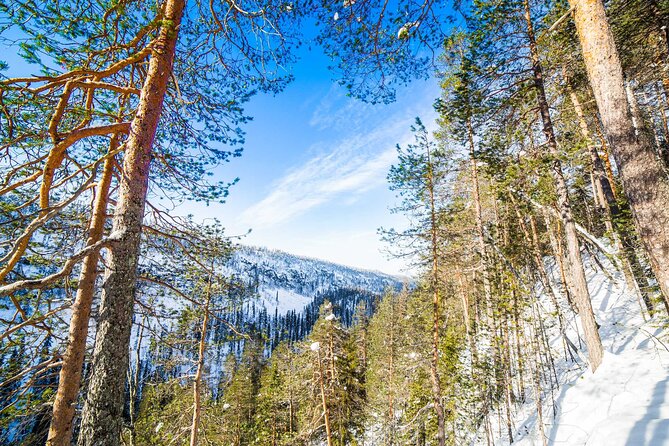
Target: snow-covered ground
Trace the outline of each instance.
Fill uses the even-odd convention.
[[[640,305],[635,294],[627,290],[621,275],[615,275],[611,278],[594,269],[594,265],[587,268],[589,287],[605,350],[604,361],[594,374],[586,367],[563,361],[557,365],[560,387],[551,399],[550,393],[544,395],[544,433],[547,445],[630,446],[650,446],[669,445],[669,342],[659,320],[644,321],[640,313]],[[529,400],[517,413],[516,436],[514,444],[525,446],[544,444],[537,427],[535,403]],[[566,334],[573,340],[577,337],[575,319]],[[554,340],[556,351],[561,343],[557,335]],[[497,444],[509,444],[507,439]]]
[[[258,293],[262,298],[263,305],[267,308],[269,314],[273,314],[275,309],[279,315],[284,315],[290,311],[294,311],[299,313],[313,300],[314,296],[301,294],[289,289],[274,287],[260,287]]]
[[[276,250],[239,245],[225,269],[228,274],[243,278],[252,287],[269,314],[273,315],[275,311],[280,315],[284,315],[290,311],[301,313],[310,302],[320,293],[344,288],[359,289],[381,294],[388,288],[399,289],[404,279],[379,272],[349,267],[317,259],[302,257]]]

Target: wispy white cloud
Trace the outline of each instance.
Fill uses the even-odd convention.
[[[309,120],[309,125],[319,129],[327,129],[350,130],[352,127],[359,128],[365,124],[371,117],[376,115],[373,105],[352,99],[346,96],[344,89],[335,83],[327,93],[323,96],[315,107]]]
[[[241,217],[242,221],[254,227],[266,227],[283,222],[302,214],[308,210],[339,197],[349,199],[384,184],[386,174],[396,155],[393,142],[389,142],[389,135],[397,135],[397,128],[387,134],[374,133],[343,141],[330,152],[315,156],[302,165],[291,170],[274,184],[267,196],[244,211]],[[384,149],[379,151],[369,150],[380,146]]]
[[[432,122],[433,114],[430,106],[432,98],[428,97],[422,104],[416,104],[419,109],[403,110],[391,118],[378,122],[367,122],[372,128],[366,132],[360,129],[354,132],[355,136],[337,142],[323,150],[301,165],[293,168],[271,186],[271,190],[263,199],[246,209],[241,216],[241,221],[255,228],[266,228],[295,218],[316,207],[336,199],[343,203],[354,203],[359,196],[377,187],[384,186],[388,169],[396,159],[395,145],[408,143],[412,137],[408,129],[419,110],[428,122]],[[330,115],[330,122],[345,121],[347,112],[349,122],[359,122],[348,105],[341,108],[334,105],[328,105],[331,99],[325,98],[314,113],[311,124],[315,126],[325,125],[326,116]],[[318,151],[318,148],[311,147],[310,152]],[[369,113],[370,118],[375,116]]]

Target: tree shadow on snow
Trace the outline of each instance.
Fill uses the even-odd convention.
[[[669,377],[657,383],[654,390],[652,399],[643,418],[637,421],[629,434],[626,444],[626,446],[660,446],[669,444],[669,419],[660,419],[660,408],[665,402],[665,398]]]

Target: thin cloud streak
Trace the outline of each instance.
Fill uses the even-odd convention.
[[[335,147],[330,148],[313,157],[301,165],[290,170],[272,185],[271,190],[263,199],[246,209],[240,216],[241,222],[256,228],[266,228],[290,221],[323,204],[338,199],[341,204],[352,203],[361,195],[377,187],[385,186],[387,173],[390,167],[396,160],[396,144],[404,145],[413,139],[409,128],[417,114],[421,114],[429,128],[434,120],[435,113],[431,106],[432,96],[426,96],[423,101],[418,101],[411,110],[403,110],[390,119],[374,122],[370,131],[355,130],[355,136],[338,142]],[[322,114],[330,109],[330,103],[335,99],[331,93],[323,102],[312,118],[311,125],[320,126],[324,124]],[[353,116],[348,116],[349,129],[352,121],[360,123],[375,119],[374,114],[369,114],[366,119],[353,112]],[[339,121],[346,121],[340,110],[332,117],[331,124],[336,127]],[[319,147],[312,147],[309,151],[316,151]],[[352,111],[347,106],[344,110]]]
[[[321,130],[326,129],[332,129],[344,131],[349,130],[353,127],[356,130],[360,129],[369,120],[370,116],[375,116],[374,106],[357,100],[353,100],[347,96],[339,85],[333,84],[330,89],[322,98],[316,106],[309,121],[309,125]]]
[[[317,155],[298,168],[292,170],[274,184],[270,193],[260,201],[245,210],[241,216],[242,222],[257,227],[269,227],[289,220],[303,214],[309,210],[341,196],[361,194],[384,184],[386,175],[390,166],[396,159],[395,143],[406,127],[406,120],[399,120],[393,124],[385,126],[367,135],[343,141],[329,153]],[[372,150],[380,147],[385,149],[379,152]]]

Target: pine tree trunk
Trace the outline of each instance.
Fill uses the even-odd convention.
[[[129,343],[131,330],[141,231],[147,192],[152,148],[169,80],[172,74],[172,67],[181,19],[185,4],[185,0],[168,0],[164,7],[164,17],[159,35],[154,43],[147,76],[142,90],[136,115],[132,121],[130,135],[127,141],[118,202],[115,212],[112,232],[119,240],[111,246],[104,281],[93,359],[93,367],[83,413],[79,441],[79,446],[118,446],[121,432],[126,372],[129,361]]]
[[[534,81],[544,133],[547,145],[553,157],[552,166],[552,171],[558,198],[558,205],[565,230],[566,243],[575,301],[579,309],[579,314],[583,326],[591,367],[594,372],[600,364],[604,353],[593,311],[582,261],[578,239],[565,180],[563,175],[559,152],[544,88],[543,74],[538,51],[530,12],[529,1],[524,0],[528,39],[530,48]]]
[[[430,363],[430,375],[432,383],[432,388],[434,407],[437,418],[437,438],[439,446],[445,446],[446,435],[445,432],[445,418],[442,400],[441,383],[438,369],[439,357],[440,302],[439,291],[439,261],[437,227],[438,223],[437,220],[434,185],[434,174],[430,151],[428,150],[427,154],[428,162],[428,189],[430,204],[430,229],[432,264],[431,279],[432,283],[433,311],[433,324],[432,355]]]
[[[520,316],[520,310],[521,306],[518,298],[518,294],[514,289],[513,296],[513,325],[515,337],[515,352],[517,360],[518,380],[519,383],[518,390],[519,388],[518,397],[521,403],[525,403],[525,396],[526,392],[524,378],[525,361],[522,349],[524,334],[522,326],[522,322]]]
[[[492,300],[492,290],[490,280],[489,260],[487,256],[481,204],[479,180],[478,177],[478,169],[475,150],[474,139],[474,132],[470,119],[467,120],[467,131],[469,146],[471,171],[472,175],[472,185],[477,233],[478,238],[479,252],[482,262],[482,276],[484,289],[484,293],[486,300],[486,308],[491,308]]]
[[[614,220],[621,218],[620,210],[612,189],[603,163],[590,139],[590,132],[578,97],[567,81],[567,86],[570,98],[576,112],[579,122],[579,126],[583,137],[587,143],[587,148],[591,158],[593,171],[604,213],[607,230],[612,234],[614,243],[622,254],[622,260],[624,272],[629,289],[634,290],[643,300],[648,311],[651,315],[654,310],[652,301],[648,292],[649,285],[642,272],[642,268],[634,248],[633,237],[623,225],[613,225]]]
[[[552,230],[551,217],[547,209],[542,209],[542,215],[549,239],[554,258],[558,267],[560,274],[560,279],[561,285],[570,307],[574,312],[578,313],[578,309],[575,305],[572,298],[572,286],[567,276],[565,266],[566,260],[563,255],[561,237],[558,237],[562,227],[558,225],[555,231]]]
[[[320,349],[317,350],[317,355],[319,371],[319,382],[322,404],[325,424],[326,432],[327,446],[333,446],[332,436],[331,432],[330,415],[325,391],[324,374],[320,353]]]
[[[69,336],[59,375],[58,387],[52,410],[52,417],[47,440],[47,446],[70,446],[72,437],[72,426],[75,413],[75,408],[79,392],[86,348],[86,344],[90,316],[95,290],[95,284],[98,274],[99,250],[84,258],[82,265],[76,297],[73,305],[69,328]],[[95,191],[96,195],[90,222],[87,245],[91,245],[101,240],[104,233],[108,203],[109,191],[113,174],[114,160],[111,156],[104,161],[102,174]],[[108,154],[113,152],[119,147],[119,134],[114,134],[111,139]]]
[[[478,361],[478,352],[474,336],[471,325],[469,310],[469,301],[460,272],[456,273],[458,280],[458,289],[460,294],[463,310],[463,318],[465,326],[465,333],[471,352],[472,358],[471,371],[473,375]]]
[[[617,206],[606,173],[603,163],[599,157],[596,147],[591,142],[588,127],[582,107],[577,95],[570,85],[569,79],[566,75],[567,79],[567,88],[569,96],[577,116],[582,137],[586,143],[586,147],[591,160],[591,165],[592,171],[595,181],[595,191],[599,202],[604,211],[606,229],[610,232],[614,231],[611,214],[615,212],[608,206]]]
[[[544,432],[543,404],[541,392],[540,374],[539,371],[540,355],[538,352],[538,342],[534,341],[534,347],[535,351],[537,351],[536,356],[538,356],[537,363],[533,368],[533,379],[535,398],[535,403],[537,411],[538,420],[537,433],[540,436],[543,446],[548,446]]]
[[[207,338],[207,331],[209,320],[209,310],[211,298],[212,279],[214,265],[212,260],[211,270],[209,276],[205,293],[205,300],[204,313],[201,327],[200,338],[198,348],[198,357],[196,373],[194,378],[193,387],[193,395],[194,399],[191,431],[190,446],[197,446],[198,442],[200,418],[201,414],[201,383],[204,370],[205,351]]]
[[[601,116],[605,133],[610,142],[612,151],[619,168],[625,191],[631,206],[640,237],[649,255],[650,262],[666,300],[669,295],[669,205],[669,181],[660,161],[655,155],[651,144],[643,133],[637,136],[629,113],[624,84],[623,73],[620,61],[606,15],[605,9],[601,0],[569,0],[570,5],[575,8],[574,17],[590,82]]]
[[[539,245],[539,241],[534,216],[530,214],[530,219],[532,234],[528,229],[524,219],[512,194],[508,194],[516,213],[517,220],[525,238],[525,242],[529,244],[540,281],[554,306],[556,310],[561,331],[563,327],[563,317],[560,305],[555,292],[553,288],[543,261]]]
[[[390,388],[388,394],[388,412],[389,428],[386,437],[386,445],[391,446],[394,444],[395,430],[395,420],[394,397],[395,390],[394,385],[395,380],[394,373],[395,340],[395,320],[389,322],[393,325],[391,325],[391,329],[389,343],[390,352],[389,357],[389,382]],[[393,314],[394,312],[394,307],[395,303],[393,303]]]
[[[507,433],[509,439],[509,443],[514,443],[513,430],[513,418],[511,410],[512,406],[511,396],[512,394],[511,386],[512,384],[510,376],[510,370],[504,370],[504,391],[505,413]]]

